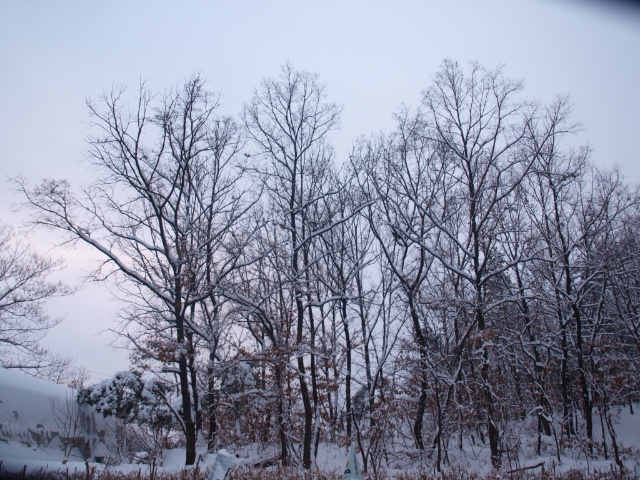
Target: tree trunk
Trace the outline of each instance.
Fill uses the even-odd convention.
[[[349,445],[352,440],[352,425],[353,417],[351,399],[351,379],[352,357],[352,350],[351,339],[346,317],[347,313],[347,299],[341,299],[341,315],[345,333],[346,364],[345,385],[345,396],[347,419],[347,441]]]
[[[284,368],[281,363],[277,363],[275,367],[275,376],[277,395],[277,423],[279,432],[280,450],[280,461],[283,467],[289,466],[287,441],[285,417],[284,412],[284,401],[283,374]]]
[[[483,364],[481,372],[484,390],[487,419],[487,427],[489,439],[492,465],[494,468],[499,469],[501,465],[501,454],[499,446],[499,431],[496,422],[490,381],[488,372],[489,368],[488,361],[488,352],[486,347],[483,352]]]
[[[185,465],[193,465],[196,458],[196,434],[195,425],[192,418],[191,399],[189,388],[189,383],[188,353],[185,348],[185,336],[184,321],[181,301],[178,297],[175,308],[176,328],[178,347],[181,351],[178,359],[179,371],[180,388],[182,404],[182,419],[184,424],[184,428],[186,448],[186,454]],[[176,291],[180,292],[180,285]]]
[[[424,450],[424,443],[422,438],[423,420],[426,409],[427,391],[427,382],[426,378],[427,362],[427,358],[426,341],[423,335],[415,303],[415,299],[411,290],[408,291],[408,298],[414,331],[414,336],[418,344],[419,352],[419,364],[420,386],[420,392],[413,431],[417,449]]]
[[[584,363],[583,350],[582,318],[578,307],[574,304],[572,304],[573,317],[576,324],[576,343],[579,374],[580,384],[582,392],[583,408],[586,424],[587,439],[592,440],[593,438],[593,424],[592,413],[593,409],[591,399],[586,373],[586,368]],[[589,447],[591,454],[593,451],[593,445],[590,441]]]
[[[214,452],[216,445],[217,423],[217,403],[215,388],[215,384],[213,376],[213,363],[215,358],[212,352],[210,353],[209,366],[207,372],[207,385],[208,389],[207,408],[207,413],[209,425],[207,446],[208,444],[208,452]]]
[[[193,465],[196,458],[196,434],[195,425],[192,418],[191,399],[189,389],[189,376],[187,360],[183,354],[179,361],[179,374],[183,411],[182,415],[185,428],[186,456],[185,465]]]
[[[192,390],[192,394],[195,422],[196,437],[198,432],[202,431],[202,413],[200,407],[200,402],[198,393],[197,378],[197,368],[195,365],[195,360],[193,342],[193,334],[187,334],[188,344],[188,355],[189,353],[188,364],[189,376]]]

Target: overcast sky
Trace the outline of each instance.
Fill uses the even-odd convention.
[[[44,177],[67,177],[77,185],[92,179],[83,161],[84,137],[87,133],[85,100],[118,83],[135,87],[143,77],[153,89],[163,89],[198,71],[209,80],[209,87],[222,93],[222,113],[236,116],[262,78],[277,75],[281,65],[288,60],[298,69],[319,72],[331,100],[343,104],[342,129],[333,136],[338,159],[345,158],[355,137],[392,127],[392,115],[401,104],[414,105],[445,57],[464,63],[474,60],[491,69],[503,63],[506,76],[525,79],[525,95],[550,103],[556,94],[569,94],[574,102],[575,119],[583,123],[584,131],[576,141],[592,145],[594,162],[609,166],[618,164],[630,182],[640,182],[640,158],[637,141],[640,130],[640,10],[623,3],[558,0],[406,1],[204,1],[0,1],[0,219],[17,225],[23,217],[9,208],[21,199],[12,192],[4,178],[21,173],[35,183]],[[54,301],[49,308],[68,319],[50,333],[46,341],[52,349],[75,357],[99,378],[127,367],[126,353],[110,350],[112,335],[98,332],[113,327],[117,310],[101,286],[88,286],[73,297]],[[90,251],[52,250],[67,259],[66,279],[77,284],[83,270],[89,270]],[[55,239],[42,235],[31,238],[39,249],[49,249]]]

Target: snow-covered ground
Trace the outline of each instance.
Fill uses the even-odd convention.
[[[92,466],[100,469],[105,467],[95,463],[97,457],[105,456],[113,443],[109,422],[86,405],[74,410],[75,390],[16,372],[0,368],[0,458],[2,470],[20,471],[26,466],[28,472],[40,468],[54,469],[85,470],[87,459]],[[586,449],[566,449],[560,463],[550,448],[542,457],[526,455],[526,460],[518,459],[518,468],[544,462],[545,468],[561,472],[571,468],[608,470],[613,463],[613,452],[609,449],[610,460],[594,459],[587,455]],[[616,433],[629,469],[640,473],[640,405],[636,405],[635,414],[631,414],[628,407],[621,410],[616,425]],[[453,464],[466,470],[487,471],[491,468],[486,446],[462,452],[451,449],[450,457]],[[333,445],[321,445],[316,461],[319,469],[325,471],[341,471],[345,464],[347,450]],[[267,452],[250,445],[233,452],[236,464],[254,464],[261,459],[275,456],[276,452]],[[158,471],[176,470],[183,467],[185,455],[182,448],[164,452]],[[216,455],[203,453],[198,464],[203,469],[212,467]],[[148,468],[143,465],[124,464],[114,467],[123,472]],[[598,418],[594,418],[594,441],[603,443]],[[69,438],[77,438],[72,447]],[[65,455],[65,439],[67,444]]]
[[[0,459],[3,469],[21,469],[27,463],[30,469],[49,465],[61,466],[65,463],[76,462],[84,468],[84,460],[104,456],[107,450],[109,441],[106,421],[87,406],[78,406],[76,402],[76,390],[17,372],[0,368]]]

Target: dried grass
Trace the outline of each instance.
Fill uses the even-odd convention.
[[[382,473],[375,476],[371,474],[364,474],[364,480],[631,480],[633,477],[627,475],[621,476],[615,472],[607,470],[595,471],[589,474],[585,471],[575,469],[563,472],[552,472],[548,470],[542,470],[535,472],[526,471],[513,473],[495,472],[483,475],[476,472],[468,472],[461,469],[457,469],[438,474],[416,471],[409,471],[393,475]],[[12,473],[5,471],[0,471],[0,480],[207,480],[208,470],[196,470],[192,468],[171,472],[158,472],[153,479],[149,478],[148,469],[142,468],[134,472],[124,473],[113,470],[97,471],[92,471],[87,479],[87,471],[46,470],[42,469],[29,473],[22,472]],[[342,472],[333,472],[305,471],[295,468],[256,469],[250,470],[242,467],[233,469],[230,480],[342,480]]]

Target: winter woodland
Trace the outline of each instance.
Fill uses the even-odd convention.
[[[525,95],[522,82],[473,63],[465,67],[446,59],[415,105],[397,110],[394,130],[357,138],[347,159],[335,156],[330,133],[340,127],[342,107],[330,101],[319,76],[284,65],[279,77],[263,80],[237,119],[221,115],[218,96],[197,76],[166,92],[114,89],[87,103],[91,123],[87,146],[96,182],[80,188],[58,178],[35,184],[15,178],[35,226],[55,232],[65,243],[84,243],[103,256],[92,277],[108,283],[122,301],[120,334],[131,348],[131,370],[80,391],[80,400],[117,421],[123,439],[127,428],[145,429],[153,447],[184,446],[187,465],[196,463],[198,452],[254,446],[268,462],[311,468],[321,445],[357,446],[365,472],[412,467],[441,471],[468,449],[483,449],[492,467],[512,470],[529,458],[570,455],[608,459],[622,472],[633,453],[617,439],[616,421],[622,410],[631,413],[640,398],[640,189],[625,182],[619,171],[593,164],[589,148],[575,143],[579,126],[567,97],[545,105]]]

